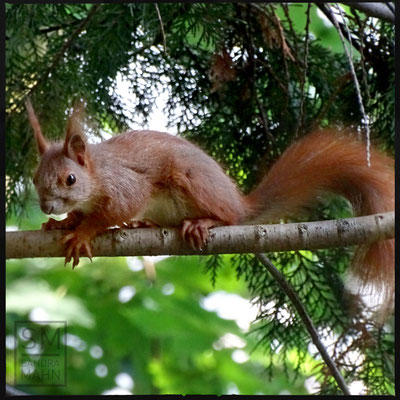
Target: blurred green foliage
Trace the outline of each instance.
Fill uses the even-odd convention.
[[[237,280],[230,261],[231,256],[222,256],[223,265],[214,288],[204,270],[204,261],[196,257],[170,257],[156,263],[156,281],[152,282],[146,277],[145,269],[133,270],[129,268],[130,261],[136,266],[143,266],[143,262],[129,258],[95,258],[93,263],[83,260],[77,269],[63,268],[63,259],[28,259],[7,261],[7,295],[6,334],[9,339],[16,334],[20,352],[24,343],[14,330],[14,322],[32,319],[67,321],[67,333],[78,337],[67,349],[67,387],[29,387],[24,389],[33,394],[98,394],[116,387],[115,377],[122,372],[130,375],[134,382],[133,394],[174,393],[224,394],[235,388],[238,392],[252,394],[258,393],[271,394],[278,393],[288,387],[297,393],[307,393],[301,379],[295,384],[290,382],[291,373],[287,376],[281,373],[282,365],[278,361],[274,365],[277,377],[272,383],[267,380],[265,370],[267,360],[261,350],[255,351],[249,360],[242,363],[235,362],[231,355],[236,349],[250,354],[256,345],[256,338],[240,329],[235,321],[224,319],[201,306],[203,299],[215,291],[248,297],[244,280]],[[32,218],[21,223],[23,229],[36,228],[43,216],[38,209],[28,211]],[[14,351],[11,346],[7,351],[7,383],[14,384]],[[221,339],[228,333],[235,335],[242,340],[225,347]],[[102,364],[106,366],[107,374],[103,377],[96,376],[95,368]],[[98,346],[102,349],[100,359],[93,350]],[[13,226],[15,220],[10,217],[9,226]]]

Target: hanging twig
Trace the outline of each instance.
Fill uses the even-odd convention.
[[[255,97],[258,108],[260,112],[261,118],[260,117],[266,136],[273,142],[275,142],[275,139],[271,133],[268,127],[268,119],[264,108],[258,96],[256,80],[256,71],[255,60],[256,62],[255,54],[256,48],[254,44],[253,36],[251,28],[250,13],[249,14],[250,7],[248,4],[247,9],[247,15],[246,17],[247,21],[246,30],[249,40],[249,45],[248,50],[249,56],[249,60],[251,72],[252,88],[252,95]]]
[[[352,78],[350,71],[342,76],[335,80],[332,86],[337,88],[332,92],[330,97],[323,103],[317,113],[311,128],[310,130],[312,131],[318,128],[319,125],[335,100],[342,91],[348,82]]]
[[[293,37],[294,42],[293,43],[296,50],[296,53],[298,49],[297,42],[297,34],[296,34],[294,29],[292,20],[290,17],[288,5],[287,3],[281,3],[282,8],[285,14],[287,21],[289,25],[290,31]]]
[[[306,36],[305,39],[304,50],[303,73],[300,85],[300,98],[299,115],[295,131],[295,137],[297,137],[300,128],[302,124],[304,104],[304,100],[305,96],[304,91],[307,74],[308,65],[309,45],[308,47],[309,41],[309,35],[310,13],[311,3],[308,3],[307,11],[306,13],[307,17],[305,29]]]
[[[362,117],[362,121],[365,128],[366,136],[366,142],[367,150],[366,148],[367,156],[367,164],[370,168],[371,164],[370,157],[370,138],[369,119],[365,111],[361,94],[361,92],[357,76],[355,70],[351,55],[346,45],[342,31],[340,28],[337,20],[333,13],[331,12],[334,24],[338,32],[348,59],[350,68],[355,86],[357,97],[359,104],[360,110]],[[351,35],[341,9],[336,2],[336,7],[338,10],[345,24],[345,25],[350,43],[351,45]]]
[[[275,279],[278,284],[288,297],[297,311],[311,337],[313,342],[317,348],[326,364],[330,370],[333,377],[344,394],[349,395],[351,394],[347,385],[344,379],[336,365],[331,358],[322,342],[321,341],[315,328],[312,321],[306,311],[298,296],[290,284],[286,281],[284,276],[264,254],[254,254],[258,259]]]
[[[259,109],[261,115],[261,119],[264,130],[268,138],[274,143],[276,142],[274,137],[271,133],[268,127],[268,121],[265,110],[261,102],[258,97],[257,93],[255,94],[256,98],[256,102]]]
[[[272,69],[271,65],[267,62],[261,59],[257,58],[256,60],[255,58],[255,62],[261,64],[267,68],[269,74],[275,79],[277,83],[284,93],[287,98],[288,94],[288,89],[282,82],[276,74],[274,70]]]
[[[160,24],[163,41],[164,52],[166,55],[167,50],[166,43],[166,39],[163,22],[162,19],[160,11],[157,3],[155,3],[155,6],[157,13]]]
[[[285,73],[287,85],[290,81],[290,76],[288,67],[286,59],[286,56],[289,54],[293,58],[289,50],[289,53],[284,49],[289,49],[286,43],[282,26],[281,25],[278,16],[276,15],[274,10],[272,8],[272,12],[274,19],[275,24],[276,24],[281,42],[282,55],[282,59],[284,66]]]
[[[359,17],[357,12],[354,9],[354,15],[357,22],[359,26],[360,38],[360,51],[362,72],[362,78],[366,93],[367,99],[370,100],[371,98],[367,80],[367,72],[365,66],[366,61],[365,60],[364,48],[365,46],[364,39],[365,27],[367,22],[367,18],[362,22]]]

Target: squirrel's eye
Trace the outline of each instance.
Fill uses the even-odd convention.
[[[76,178],[74,174],[69,174],[71,175],[68,175],[66,182],[67,185],[69,186],[73,185],[76,181]]]

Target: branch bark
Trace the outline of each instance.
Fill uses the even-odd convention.
[[[352,2],[350,3],[343,3],[348,6],[359,10],[365,13],[366,15],[384,20],[388,22],[395,23],[395,15],[391,8],[391,4],[383,2]]]
[[[337,220],[302,223],[244,226],[228,226],[211,229],[208,243],[203,250],[195,250],[181,239],[180,229],[111,229],[103,234],[96,237],[92,243],[94,256],[110,256],[171,255],[195,255],[245,253],[256,253],[349,246],[359,244],[371,243],[378,240],[394,238],[394,212]],[[64,257],[64,248],[59,242],[66,231],[54,230],[56,231],[15,231],[6,233],[6,258]]]

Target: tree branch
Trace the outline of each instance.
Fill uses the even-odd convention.
[[[284,276],[264,254],[256,254],[256,256],[274,278],[278,284],[285,293],[287,295],[297,311],[311,337],[313,342],[317,348],[326,364],[330,370],[339,387],[346,396],[351,394],[343,377],[321,341],[311,319],[307,313],[302,303],[297,294],[289,283],[286,281]]]
[[[52,72],[55,67],[62,58],[66,52],[71,46],[74,41],[83,30],[94,14],[101,5],[102,4],[95,4],[90,10],[86,18],[81,21],[77,28],[69,38],[64,44],[60,51],[55,55],[51,64],[46,71],[36,82],[30,89],[27,96],[30,96],[35,89],[41,84],[44,79],[47,79],[48,75]]]
[[[67,23],[62,24],[57,26],[52,26],[45,28],[43,28],[39,29],[39,33],[42,34],[46,34],[51,32],[60,30],[67,27],[74,26],[81,22],[80,20],[74,20],[74,21]]]
[[[6,389],[5,391],[6,397],[11,396],[22,396],[29,395],[28,393],[20,391],[21,390],[15,389],[15,388],[11,386],[6,384]]]
[[[329,4],[321,3],[316,3],[317,6],[324,14],[335,27],[335,19],[330,7]],[[339,28],[346,39],[356,50],[360,52],[360,44],[355,40],[350,38],[349,34],[345,28],[344,30],[344,26],[342,22],[338,22],[339,26]]]
[[[232,226],[218,227],[210,230],[210,237],[207,244],[203,250],[195,250],[181,239],[181,233],[179,229],[111,229],[103,234],[96,237],[92,243],[94,256],[109,256],[172,255],[193,255],[245,253],[254,253],[338,247],[369,243],[394,237],[394,211],[382,214],[337,220],[303,223],[246,226]],[[58,242],[66,231],[54,230],[56,231],[18,231],[6,233],[6,258],[63,257],[66,249]]]
[[[391,8],[391,3],[388,7],[388,4],[384,2],[352,2],[350,3],[343,3],[352,8],[354,8],[363,12],[369,16],[378,18],[394,24],[395,22],[395,14]]]

